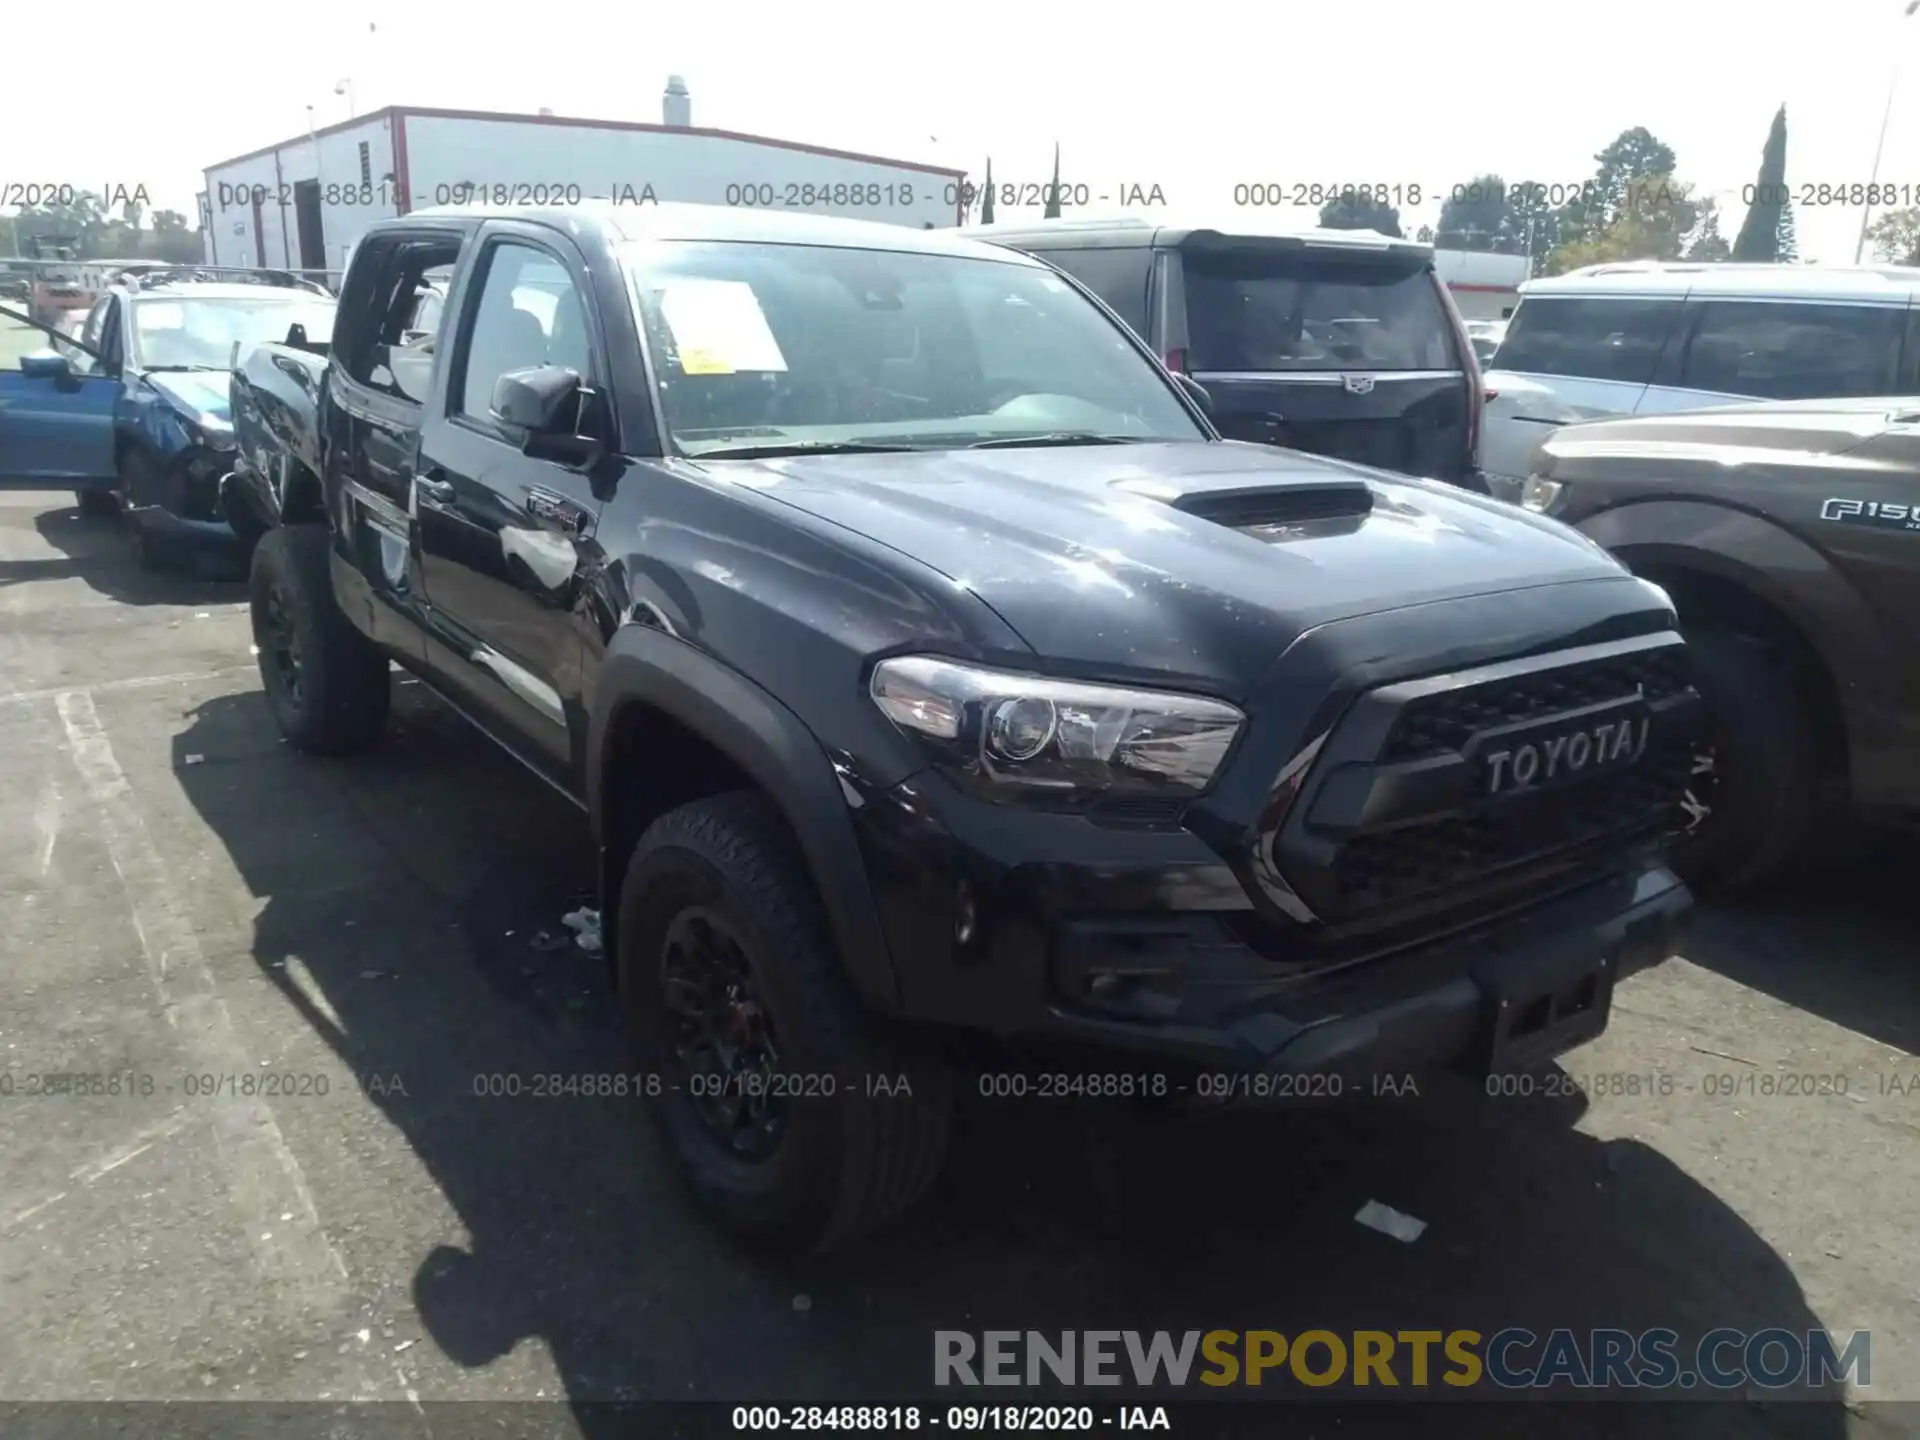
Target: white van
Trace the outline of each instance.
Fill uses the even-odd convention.
[[[1600,265],[1529,283],[1487,372],[1482,464],[1494,495],[1516,500],[1536,447],[1560,425],[1587,419],[1689,410],[1739,402],[1920,394],[1920,268],[1636,262]]]

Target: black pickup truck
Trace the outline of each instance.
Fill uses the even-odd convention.
[[[347,753],[378,738],[397,661],[588,813],[600,846],[605,947],[635,1046],[635,1078],[692,1189],[728,1226],[769,1244],[821,1248],[901,1211],[938,1172],[960,1053],[1068,1056],[1098,1095],[1353,1094],[1379,1072],[1492,1072],[1540,1064],[1604,1029],[1616,980],[1665,958],[1691,897],[1663,861],[1699,743],[1698,700],[1668,598],[1563,526],[1448,485],[1217,437],[1201,387],[1171,374],[1089,291],[1034,258],[938,232],[742,209],[656,207],[427,211],[372,227],[346,275],[329,356],[269,345],[240,362],[233,391],[243,490],[271,528],[254,553],[250,596],[266,697],[289,740],[310,752]],[[415,319],[452,266],[437,327]]]

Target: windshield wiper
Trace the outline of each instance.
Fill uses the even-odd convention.
[[[1051,432],[1027,436],[999,437],[970,444],[968,448],[982,449],[1142,443],[1140,437],[1082,432]]]
[[[814,455],[869,453],[911,453],[915,446],[852,441],[836,442],[779,442],[712,449],[691,453],[688,458],[696,461],[711,459],[751,459]]]
[[[187,373],[217,371],[223,371],[225,367],[209,364],[171,364],[169,365],[150,365],[142,367],[142,373]]]

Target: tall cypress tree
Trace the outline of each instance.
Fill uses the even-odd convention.
[[[1732,259],[1737,262],[1772,262],[1780,259],[1780,241],[1784,223],[1790,235],[1791,219],[1786,217],[1788,199],[1785,180],[1785,166],[1787,137],[1785,104],[1781,105],[1775,116],[1766,142],[1752,200],[1732,250]]]
[[[1056,141],[1052,182],[1049,189],[1043,214],[1044,219],[1061,219],[1059,165],[1059,145]]]
[[[986,163],[980,223],[984,225],[994,224],[994,203],[993,186],[990,156]]]
[[[1790,201],[1783,200],[1778,227],[1776,231],[1776,259],[1783,262],[1798,260],[1797,239],[1794,216]]]

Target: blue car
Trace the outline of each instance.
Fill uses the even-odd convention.
[[[263,341],[283,341],[297,324],[316,342],[331,334],[334,299],[312,285],[212,281],[160,272],[115,284],[101,295],[76,333],[68,334],[0,305],[0,486],[75,490],[87,512],[124,514],[144,564],[242,558],[256,534],[227,506],[224,483],[233,466],[234,441],[229,409],[229,382],[234,359]]]

